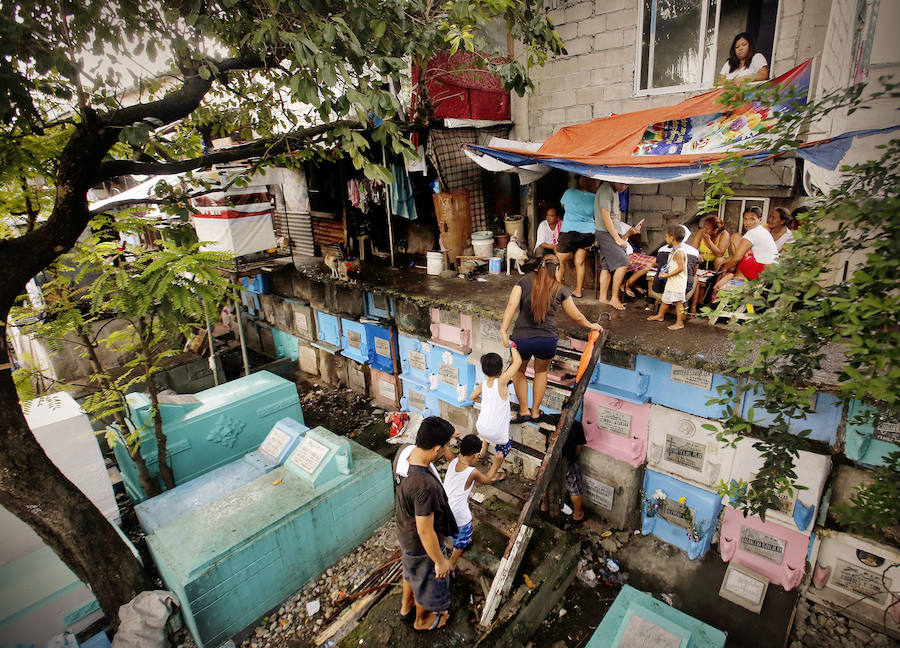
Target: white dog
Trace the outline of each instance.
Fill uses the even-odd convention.
[[[520,275],[524,274],[522,268],[528,257],[528,253],[516,239],[511,239],[506,249],[507,263],[507,275],[511,274],[510,273],[511,262],[515,261],[516,267]]]

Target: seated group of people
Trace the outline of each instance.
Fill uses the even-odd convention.
[[[714,300],[717,292],[730,282],[756,279],[767,264],[777,263],[779,251],[792,239],[793,216],[787,208],[777,207],[770,211],[765,227],[761,210],[757,207],[748,207],[743,214],[743,234],[728,232],[722,220],[713,214],[703,219],[701,229],[692,237],[687,226],[679,225],[667,231],[667,244],[651,255],[634,252],[627,238],[640,233],[643,220],[632,227],[622,221],[618,196],[628,185],[604,182],[580,176],[577,188],[565,190],[558,206],[548,207],[544,221],[539,224],[534,252],[539,258],[554,254],[558,263],[557,280],[562,283],[567,265],[574,264],[576,279],[573,297],[582,297],[587,249],[594,247],[599,255],[601,267],[599,301],[620,310],[625,309],[620,292],[631,298],[644,293],[639,284],[649,271],[660,268],[652,290],[663,295],[663,304],[680,304],[685,298],[678,299],[681,292],[691,293],[697,269],[707,270],[718,275],[712,290],[706,291],[706,297]],[[666,283],[677,289],[684,283],[683,289],[666,296]],[[691,310],[695,311],[701,291],[695,291]],[[683,318],[679,315],[674,328],[681,328]]]

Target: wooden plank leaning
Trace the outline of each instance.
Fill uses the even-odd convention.
[[[484,609],[479,623],[483,627],[489,626],[503,597],[507,596],[527,548],[533,529],[527,525],[555,473],[565,442],[583,400],[585,392],[609,332],[605,328],[591,347],[587,348],[583,356],[579,380],[568,398],[556,428],[549,438],[549,445],[535,479],[535,483],[529,498],[525,501],[516,525],[492,583],[490,592],[486,599]],[[584,361],[589,352],[590,356],[586,363]]]

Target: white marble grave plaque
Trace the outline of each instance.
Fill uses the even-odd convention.
[[[309,474],[313,474],[329,450],[327,446],[310,437],[306,437],[291,457],[291,462],[299,468]]]
[[[290,441],[290,436],[285,432],[276,427],[269,432],[259,449],[260,453],[276,461],[281,453]]]
[[[653,621],[642,616],[635,612],[631,614],[617,644],[617,648],[681,648],[686,645],[682,637],[659,625]]]
[[[440,382],[454,387],[459,384],[459,370],[451,364],[442,364],[439,366],[438,373]]]
[[[379,337],[375,337],[374,342],[374,346],[376,354],[383,357],[390,358],[392,357],[390,340],[383,338]]]
[[[456,327],[460,326],[460,312],[441,309],[439,313],[440,324]]]
[[[718,595],[755,613],[759,613],[763,604],[769,583],[768,578],[749,569],[731,562],[728,567]]]
[[[394,402],[396,399],[396,389],[394,381],[392,380],[383,380],[379,381],[380,387],[380,391],[383,397],[387,400]]]
[[[630,437],[631,433],[631,428],[632,416],[627,413],[600,406],[599,405],[597,413],[597,425],[601,429],[622,437]]]
[[[882,421],[875,429],[873,433],[873,439],[896,444],[900,444],[900,423],[894,422]]]
[[[423,413],[425,409],[425,395],[419,392],[415,391],[411,391],[409,394],[409,401],[410,407]]]
[[[389,304],[388,299],[385,295],[373,293],[373,305],[375,309],[386,311],[389,311]]]
[[[582,478],[585,489],[584,495],[590,502],[606,510],[612,510],[614,500],[615,488],[612,486],[587,475],[583,473]]]
[[[664,454],[666,460],[699,472],[703,472],[704,461],[706,445],[689,440],[667,433]]]
[[[836,577],[832,580],[842,587],[855,593],[868,597],[870,601],[883,606],[887,600],[887,592],[882,585],[882,575],[850,563],[842,559],[836,559]],[[889,590],[892,585],[892,578],[884,578],[884,584]]]
[[[785,545],[785,541],[776,537],[768,535],[751,527],[742,525],[740,533],[739,544],[741,550],[761,557],[777,565],[782,564],[784,556]]]
[[[684,367],[677,365],[672,365],[670,376],[670,381],[706,390],[711,390],[713,375],[712,373],[696,369]]]
[[[412,368],[423,372],[427,371],[426,356],[422,353],[411,349],[408,353],[409,363]]]
[[[361,349],[361,335],[358,331],[348,330],[347,333],[348,344],[350,348]]]
[[[309,329],[309,324],[308,319],[306,314],[301,312],[296,312],[294,315],[295,328],[299,331],[304,333],[308,333]]]

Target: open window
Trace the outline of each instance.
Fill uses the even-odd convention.
[[[739,33],[748,32],[753,36],[758,51],[771,63],[779,0],[638,0],[639,6],[641,38],[637,45],[635,93],[643,95],[692,90],[712,87],[719,70],[727,58],[733,38]]]

